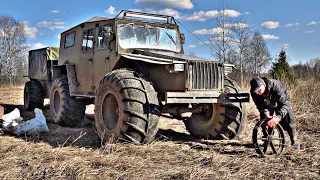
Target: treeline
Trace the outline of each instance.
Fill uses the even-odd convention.
[[[273,60],[271,68],[267,72],[259,74],[260,77],[265,77],[279,80],[288,85],[295,85],[299,80],[310,81],[319,81],[320,83],[320,58],[315,58],[308,61],[304,63],[301,63],[290,66],[288,62],[286,52],[285,50],[281,50],[277,58]],[[248,86],[248,83],[252,77],[256,76],[250,71],[243,71],[244,78],[245,80],[243,86]],[[238,82],[240,82],[241,81],[239,67],[236,66],[236,69],[228,76],[230,76]]]
[[[300,63],[291,67],[291,69],[293,73],[295,78],[305,80],[316,79],[314,80],[320,81],[320,58],[314,58],[305,63]]]

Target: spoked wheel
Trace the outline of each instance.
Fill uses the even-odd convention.
[[[257,152],[258,153],[264,156],[273,156],[273,155],[277,156],[281,155],[285,147],[285,138],[283,129],[279,123],[275,128],[270,128],[266,126],[266,120],[260,120],[256,125],[253,131],[252,138],[254,146]]]

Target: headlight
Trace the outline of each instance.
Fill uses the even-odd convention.
[[[179,72],[184,71],[184,64],[174,64],[174,70],[175,72]]]
[[[225,75],[229,75],[227,74],[232,73],[232,69],[235,68],[234,65],[230,64],[224,64],[224,71]]]

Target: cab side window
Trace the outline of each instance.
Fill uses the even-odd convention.
[[[108,29],[112,29],[112,25],[110,24],[106,24],[108,25],[103,25],[99,27],[98,40],[97,45],[97,49],[105,49],[109,48],[109,44],[111,40],[111,38],[110,37],[106,37],[105,34],[105,29],[110,28]]]
[[[91,29],[85,30],[84,29],[83,36],[82,47],[82,51],[91,51],[93,49],[94,33],[94,28]]]
[[[70,33],[65,36],[65,42],[64,47],[67,48],[73,46],[75,41],[75,36],[76,32],[74,31]]]

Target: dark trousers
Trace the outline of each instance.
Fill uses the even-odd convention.
[[[282,120],[281,118],[280,124],[283,128],[286,132],[287,130],[289,137],[290,135],[290,140],[292,145],[295,144],[296,140],[296,130],[294,118],[292,112],[291,108],[290,110],[288,110],[287,114]]]

